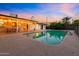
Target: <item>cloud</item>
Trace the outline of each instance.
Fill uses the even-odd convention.
[[[74,16],[75,14],[75,12],[73,10],[76,5],[77,4],[70,4],[64,3],[66,4],[61,4],[60,9],[60,10],[64,15],[69,16]]]
[[[0,11],[0,14],[9,15],[9,13],[5,11]]]
[[[35,10],[29,10],[29,12],[26,11],[22,12],[14,12],[18,14],[18,17],[23,18],[31,19],[32,16],[35,16],[36,20],[40,22],[46,22],[46,15],[48,18],[48,22],[52,22],[61,20],[63,16],[71,16],[71,17],[75,16],[76,13],[73,11],[75,10],[73,10],[76,5],[77,4],[66,4],[68,3],[60,4],[54,4],[50,3],[52,4],[39,4],[39,9]],[[11,12],[7,12],[3,11],[5,12],[0,12],[2,14],[8,14]]]
[[[47,22],[45,20],[47,19],[42,15],[36,15],[25,13],[20,13],[19,12],[18,17],[28,19],[34,20],[40,22]],[[30,19],[32,18],[33,15],[34,17],[34,19]]]
[[[34,15],[31,14],[25,13],[18,13],[18,17],[21,18],[32,19],[30,18]]]

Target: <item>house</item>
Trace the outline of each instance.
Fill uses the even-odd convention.
[[[0,14],[0,32],[24,32],[38,30],[45,30],[45,24],[39,23],[36,21],[28,19],[15,17],[13,16],[6,15]]]

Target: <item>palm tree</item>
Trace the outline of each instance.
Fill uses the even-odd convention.
[[[62,19],[64,23],[68,23],[68,22],[71,18],[72,17],[67,17],[69,16],[65,17]]]
[[[70,21],[71,17],[67,17],[69,16],[65,17],[62,19],[64,24],[65,24],[66,29],[69,23],[69,19]]]

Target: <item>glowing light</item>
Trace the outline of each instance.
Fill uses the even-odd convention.
[[[4,25],[4,22],[1,18],[0,21],[0,25],[1,27],[3,23]]]
[[[39,36],[39,33],[35,33],[36,36]]]
[[[10,22],[12,22],[12,20],[7,20]]]

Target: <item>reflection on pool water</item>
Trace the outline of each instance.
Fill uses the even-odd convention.
[[[38,33],[39,32],[35,33],[34,41],[35,40],[40,41],[46,44],[51,45],[57,45],[61,43],[64,39],[65,36],[67,32],[66,31],[54,30],[49,30],[47,31],[40,32]]]

